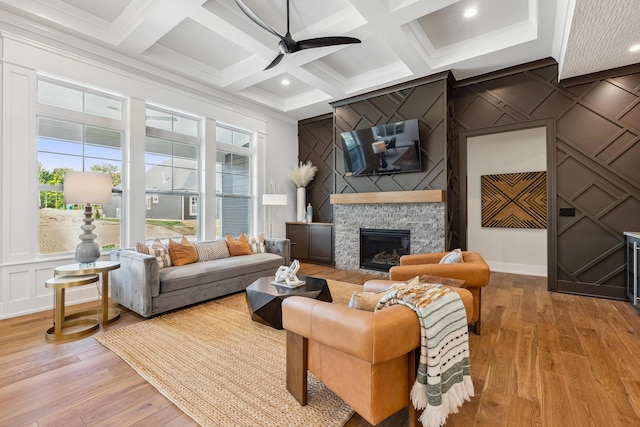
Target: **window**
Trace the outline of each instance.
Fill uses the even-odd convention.
[[[112,176],[112,202],[108,205],[94,206],[94,213],[97,241],[103,249],[120,247],[120,224],[122,189],[121,185],[123,125],[120,119],[123,105],[123,99],[107,93],[101,93],[96,90],[42,78],[38,81],[38,117],[37,121],[38,143],[39,224],[38,229],[40,254],[47,254],[73,252],[79,242],[78,235],[82,233],[80,229],[83,205],[64,205],[63,190],[64,172],[69,170],[107,173]]]
[[[218,147],[216,154],[216,182],[217,214],[216,235],[221,237],[227,234],[237,236],[241,233],[251,233],[252,203],[251,191],[252,169],[252,135],[246,132],[217,125],[216,131]]]
[[[200,120],[156,107],[147,107],[147,115],[146,119],[147,129],[145,156],[146,220],[145,239],[180,237],[184,236],[191,239],[198,239],[198,203],[200,191],[200,137]]]
[[[221,143],[236,146],[236,147],[251,148],[251,144],[252,134],[233,129],[221,126],[217,126],[216,131],[216,138],[218,143]]]
[[[179,134],[197,137],[199,136],[200,122],[198,119],[184,116],[163,110],[151,107],[147,107],[146,112],[146,126],[153,128],[160,129]]]

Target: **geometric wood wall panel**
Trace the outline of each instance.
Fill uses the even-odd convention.
[[[334,105],[335,130],[334,139],[334,192],[338,194],[346,193],[428,190],[433,189],[445,190],[447,186],[446,165],[446,147],[449,124],[447,119],[448,99],[448,81],[445,75],[414,82],[414,86],[403,86],[385,93],[375,93],[366,98],[360,98],[344,104]],[[358,177],[347,176],[344,169],[343,150],[340,134],[347,131],[358,130],[410,119],[418,119],[422,172]]]
[[[637,160],[640,155],[640,74],[636,71],[616,77],[599,78],[568,86],[558,82],[557,62],[549,59],[472,81],[456,83],[454,98],[454,141],[458,141],[459,132],[483,129],[504,124],[514,124],[553,118],[556,140],[549,141],[556,165],[549,165],[547,172],[554,182],[546,202],[556,206],[547,225],[551,244],[548,281],[550,290],[619,299],[626,299],[626,273],[624,231],[640,228],[640,214],[632,210],[633,201],[640,200],[640,171]],[[465,234],[464,221],[454,217],[448,224]],[[575,216],[559,216],[559,208],[573,208]]]
[[[486,129],[496,126],[552,119],[556,138],[549,142],[556,163],[546,171],[555,181],[548,196],[557,208],[574,208],[576,217],[564,217],[553,211],[547,226],[552,248],[549,263],[549,290],[620,299],[626,298],[625,249],[623,231],[640,229],[640,214],[625,216],[625,221],[612,220],[612,215],[632,200],[640,200],[640,170],[637,166],[640,151],[640,73],[597,79],[592,82],[569,86],[558,83],[558,64],[551,58],[471,80],[455,82],[450,91],[447,81],[432,83],[363,99],[359,98],[345,105],[334,106],[334,134],[328,138],[323,130],[302,127],[301,158],[317,156],[311,149],[325,148],[325,139],[332,139],[332,157],[322,153],[323,173],[331,172],[334,178],[314,179],[314,184],[327,184],[327,190],[312,193],[328,200],[328,194],[429,189],[447,189],[447,247],[452,250],[466,233],[465,219],[461,217],[459,207],[466,202],[466,195],[456,193],[466,178],[459,175],[459,132]],[[340,132],[419,117],[423,173],[370,177],[344,177]],[[593,252],[593,229],[609,237],[597,240],[603,246]]]
[[[535,228],[546,229],[546,171],[532,172],[486,175],[481,176],[481,218],[483,227],[508,228]]]
[[[309,161],[319,169],[314,177],[307,187],[307,202],[313,206],[313,222],[333,222],[333,208],[330,202],[330,195],[333,190],[333,118],[332,113],[298,122],[299,160],[304,163]]]

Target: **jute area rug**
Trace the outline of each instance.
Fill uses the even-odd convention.
[[[342,426],[353,415],[353,410],[310,373],[308,382],[308,404],[303,407],[286,391],[286,333],[252,321],[247,307],[244,292],[201,304],[97,335],[95,339],[119,356],[147,381],[201,426]],[[346,304],[353,291],[363,287],[336,281],[328,281],[334,302]]]

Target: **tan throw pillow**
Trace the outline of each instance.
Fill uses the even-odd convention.
[[[177,266],[187,265],[188,264],[197,262],[198,258],[197,252],[195,247],[190,241],[183,236],[181,243],[176,242],[172,240],[169,240],[168,250],[171,258],[172,265]]]
[[[355,291],[352,295],[348,307],[368,311],[374,311],[381,298],[389,291],[396,288],[409,285],[415,285],[419,283],[419,278],[417,276],[404,282],[396,283],[385,289],[376,293],[370,292],[361,292]]]
[[[163,268],[172,266],[171,259],[168,251],[166,247],[162,243],[158,237],[153,242],[151,246],[149,246],[149,255],[155,256],[157,260],[159,268]]]
[[[194,243],[197,253],[199,262],[203,261],[207,261],[224,258],[230,257],[229,249],[225,241],[221,240],[214,242],[198,243]]]
[[[138,242],[136,244],[135,250],[136,248],[136,252],[148,255],[151,255],[150,250],[150,248],[145,244]]]
[[[352,295],[349,302],[348,306],[351,308],[373,312],[377,304],[380,300],[386,293],[387,289],[376,293],[368,292],[361,292],[355,291]]]
[[[249,242],[251,249],[253,253],[267,253],[266,248],[264,242],[264,234],[260,232],[257,236],[253,236],[249,238]]]
[[[462,254],[461,249],[458,248],[448,253],[440,260],[439,264],[443,264],[464,263]]]
[[[247,236],[243,232],[237,240],[228,234],[226,236],[226,243],[228,247],[230,255],[232,256],[247,255],[252,254],[251,248],[249,244]]]

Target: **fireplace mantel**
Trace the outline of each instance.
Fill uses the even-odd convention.
[[[393,203],[420,203],[441,202],[445,201],[445,190],[419,190],[417,191],[405,191],[383,192],[352,193],[334,194],[330,194],[330,204],[370,204]]]

